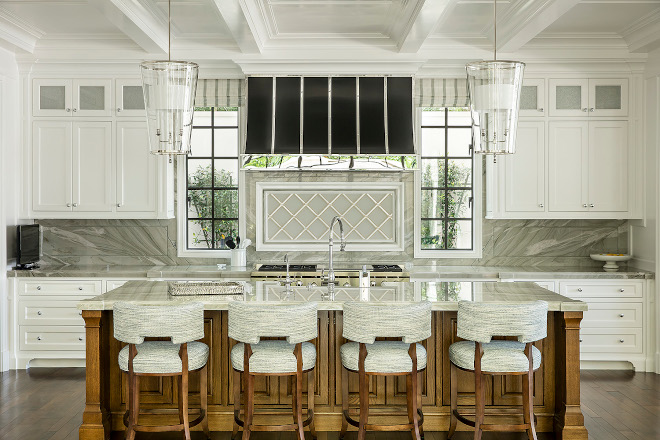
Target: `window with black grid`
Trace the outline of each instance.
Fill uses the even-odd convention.
[[[187,248],[198,250],[217,250],[228,249],[225,242],[231,237],[234,241],[238,235],[239,201],[238,203],[239,163],[238,128],[239,120],[237,108],[202,108],[195,108],[191,145],[191,153],[186,160],[186,170],[187,182],[186,186],[187,208],[186,214]]]
[[[471,118],[468,108],[426,108],[422,111],[421,134],[421,161],[420,165],[421,181],[421,250],[474,250],[474,211],[473,207],[474,193],[473,177],[474,158],[471,142]]]

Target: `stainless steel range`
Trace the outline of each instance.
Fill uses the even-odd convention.
[[[393,282],[410,281],[410,274],[404,271],[400,265],[365,265],[360,269],[335,269],[335,282],[337,286],[351,287],[360,287],[360,281],[368,280],[368,286],[381,286],[383,282]],[[294,286],[321,286],[325,271],[314,264],[289,264],[289,276]],[[283,281],[287,278],[286,264],[263,264],[257,266],[257,270],[251,273],[252,280],[260,281]]]

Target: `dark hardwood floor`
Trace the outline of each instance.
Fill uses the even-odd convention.
[[[84,368],[34,368],[27,371],[11,371],[0,374],[0,440],[77,440],[84,404]],[[611,440],[660,439],[660,375],[619,371],[582,371],[582,403],[585,421],[592,440]],[[483,440],[522,440],[528,437],[523,433],[484,433]],[[368,440],[398,440],[411,439],[408,433],[368,433]],[[293,433],[254,433],[253,440],[294,440]],[[160,440],[181,439],[179,432],[158,434],[137,434],[137,440],[156,439]],[[426,432],[426,440],[446,440],[446,433]],[[472,438],[472,432],[460,432],[455,435],[455,440],[467,440]],[[336,440],[337,434],[319,433],[319,440]],[[213,440],[229,440],[229,433],[213,433]],[[194,432],[193,440],[204,438],[201,432]],[[548,440],[553,437],[546,435],[539,435],[539,439]],[[346,440],[354,440],[356,436],[352,432]],[[124,438],[118,434],[117,440]]]

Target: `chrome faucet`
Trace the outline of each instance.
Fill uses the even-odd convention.
[[[329,229],[329,267],[327,276],[322,276],[323,280],[327,282],[328,292],[332,294],[334,292],[335,280],[335,275],[333,265],[333,246],[334,242],[333,237],[333,230],[335,223],[338,223],[340,228],[340,251],[345,251],[345,240],[344,235],[343,224],[342,220],[339,216],[335,216],[332,220]]]
[[[290,276],[289,267],[289,261],[288,254],[285,254],[285,256],[284,260],[286,264],[286,277],[284,281],[282,283],[285,287],[285,293],[292,293],[292,288],[291,288],[293,280]]]

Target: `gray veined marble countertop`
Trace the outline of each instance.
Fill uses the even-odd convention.
[[[605,272],[602,268],[578,267],[534,267],[518,266],[512,267],[494,266],[424,266],[416,265],[409,270],[412,278],[423,280],[437,279],[512,280],[575,279],[654,279],[654,273],[624,266],[617,272]],[[233,278],[247,278],[254,269],[254,264],[247,267],[234,267],[228,266],[224,269],[219,269],[215,266],[49,266],[30,271],[8,271],[8,277],[78,277],[89,278],[93,277],[106,278],[194,279]]]
[[[245,287],[245,293],[240,295],[217,295],[173,296],[168,293],[168,281],[131,281],[105,294],[81,301],[77,307],[82,310],[111,310],[116,301],[125,301],[147,305],[165,305],[191,301],[203,302],[206,310],[227,310],[229,302],[239,300],[275,304],[314,301],[318,302],[319,310],[341,310],[345,301],[368,301],[392,305],[427,300],[432,301],[434,311],[456,311],[460,300],[515,304],[539,300],[548,301],[549,311],[587,311],[586,303],[559,295],[530,282],[513,283],[491,282],[446,282],[424,281],[387,283],[383,286],[370,288],[352,288],[336,287],[334,295],[330,298],[325,287],[294,287],[292,293],[286,293],[285,288],[274,282],[250,281],[243,280]]]

